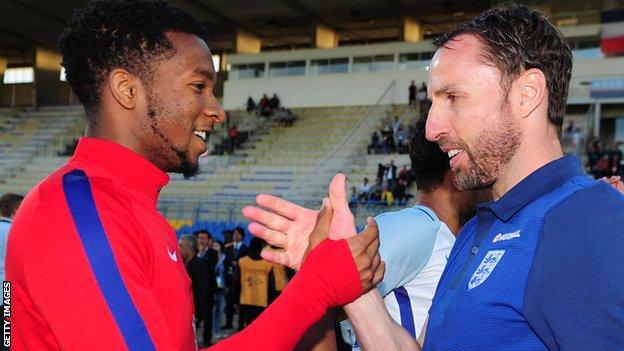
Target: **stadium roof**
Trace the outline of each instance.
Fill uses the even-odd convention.
[[[471,17],[490,7],[496,1],[480,0],[466,1],[436,0],[346,0],[171,0],[172,3],[193,13],[206,27],[211,35],[210,47],[215,52],[230,52],[237,30],[242,30],[257,36],[262,40],[262,50],[288,49],[310,47],[315,24],[320,23],[338,32],[340,45],[359,44],[398,40],[400,24],[405,15],[422,22],[425,38],[437,35],[456,23]],[[56,49],[56,41],[73,9],[87,5],[87,0],[60,0],[50,1],[28,0],[0,0],[0,56],[11,57],[23,57],[25,52],[37,45]],[[605,2],[613,6],[621,0],[602,1],[598,0],[537,1],[529,3],[550,12],[553,21],[568,24],[597,23]]]

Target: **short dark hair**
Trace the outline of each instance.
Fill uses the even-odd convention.
[[[239,232],[240,235],[241,233],[242,238],[244,238],[246,233],[245,234],[245,230],[242,227],[238,226],[233,230],[233,233],[238,232]]]
[[[202,230],[198,230],[194,232],[193,231],[193,236],[197,238],[199,235],[200,234],[207,234],[207,236],[211,239],[213,238],[211,234],[208,230],[204,229],[200,229]]]
[[[411,163],[411,170],[416,182],[418,191],[430,192],[443,183],[445,175],[450,170],[449,159],[447,154],[442,151],[437,143],[426,140],[426,133],[425,129],[428,116],[428,107],[431,104],[427,104],[425,109],[416,123],[414,133],[409,142],[409,152]]]
[[[23,200],[23,196],[16,194],[10,193],[6,193],[0,197],[0,216],[8,218],[11,218],[15,213]]]
[[[434,45],[439,48],[459,36],[465,34],[475,35],[485,46],[486,50],[484,57],[487,62],[496,66],[501,72],[503,76],[502,86],[508,91],[511,81],[524,71],[535,67],[544,73],[548,92],[548,120],[555,128],[559,137],[561,135],[572,68],[572,53],[561,32],[538,12],[529,10],[526,6],[508,2],[499,7],[488,10],[470,21],[459,24],[448,32],[434,40]]]
[[[186,241],[189,245],[189,247],[194,254],[197,254],[198,250],[198,246],[196,238],[193,235],[189,234],[184,234],[180,236],[180,240],[182,240]]]
[[[168,58],[175,54],[173,45],[165,34],[169,32],[181,32],[195,35],[201,38],[206,38],[205,31],[200,23],[194,19],[192,15],[161,0],[92,0],[87,7],[74,10],[73,15],[60,37],[58,44],[63,57],[63,65],[66,71],[66,78],[73,91],[84,106],[90,122],[95,122],[95,117],[100,108],[102,87],[109,73],[115,68],[123,68],[145,80],[150,80],[155,62]]]
[[[266,243],[264,240],[256,237],[253,237],[250,242],[249,247],[249,252],[252,254],[260,254]]]

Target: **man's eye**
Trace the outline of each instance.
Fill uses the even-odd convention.
[[[206,85],[203,83],[197,83],[193,85],[196,87],[195,88],[200,92],[201,92],[205,89]]]
[[[458,97],[454,95],[448,95],[447,98],[450,102],[452,102],[456,101]]]

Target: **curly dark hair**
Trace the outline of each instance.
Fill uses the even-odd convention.
[[[161,0],[92,0],[86,8],[76,9],[60,37],[58,44],[63,57],[63,64],[65,68],[67,81],[76,95],[84,106],[89,122],[95,122],[95,117],[100,107],[101,91],[108,74],[114,69],[119,68],[125,69],[149,83],[156,62],[175,55],[174,46],[166,36],[167,32],[181,32],[195,35],[201,38],[206,38],[205,30],[199,22],[194,19],[192,15]]]
[[[423,112],[416,123],[414,133],[409,142],[409,154],[411,162],[411,170],[416,182],[418,191],[431,192],[442,183],[447,172],[450,171],[449,159],[447,154],[442,151],[437,143],[426,140],[425,129],[430,103],[427,103]]]
[[[17,194],[7,193],[0,197],[0,216],[3,217],[11,218],[15,213],[23,200],[23,196]]]
[[[448,32],[434,40],[434,45],[438,48],[443,46],[448,42],[463,34],[475,35],[486,46],[485,60],[498,68],[503,75],[502,88],[508,92],[511,82],[524,70],[536,68],[544,72],[548,94],[548,120],[556,129],[558,136],[561,135],[572,68],[572,53],[561,32],[538,12],[529,10],[526,6],[508,2],[499,7],[488,10],[472,20],[459,24]]]

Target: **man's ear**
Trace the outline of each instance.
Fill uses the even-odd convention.
[[[111,94],[120,106],[127,110],[131,110],[136,107],[138,95],[137,96],[138,88],[138,78],[134,75],[123,69],[116,69],[111,71],[108,78],[108,86],[111,92]]]
[[[531,115],[534,110],[547,99],[546,83],[546,79],[542,71],[536,68],[532,68],[521,74],[516,81],[519,92],[519,98],[517,108],[520,116],[523,118]]]

